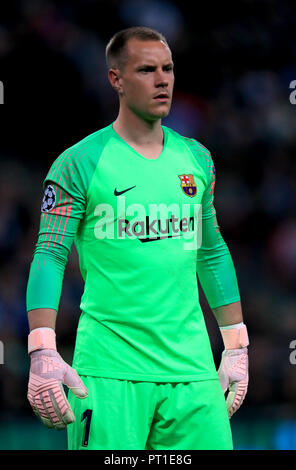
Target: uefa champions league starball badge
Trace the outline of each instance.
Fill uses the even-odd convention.
[[[55,207],[56,199],[56,195],[54,189],[51,185],[48,185],[45,190],[45,191],[42,203],[41,210],[43,212],[48,212]]]

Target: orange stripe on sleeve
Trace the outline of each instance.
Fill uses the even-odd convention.
[[[70,204],[67,208],[67,218],[65,223],[63,232],[62,236],[61,241],[60,243],[62,244],[63,239],[67,223],[70,217],[72,206],[72,197],[70,197],[70,199],[69,204]]]

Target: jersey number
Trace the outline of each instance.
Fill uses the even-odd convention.
[[[82,415],[81,421],[86,420],[85,423],[83,437],[82,442],[82,446],[84,447],[88,446],[89,434],[90,430],[90,426],[92,414],[92,410],[88,409],[84,411],[84,412]]]

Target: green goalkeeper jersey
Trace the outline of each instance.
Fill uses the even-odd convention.
[[[203,315],[199,302],[197,274],[211,308],[240,300],[235,271],[229,250],[220,233],[213,204],[215,177],[215,168],[209,151],[194,139],[186,138],[162,125],[164,140],[162,154],[156,159],[145,158],[130,146],[118,135],[111,124],[88,136],[62,153],[54,162],[44,181],[44,196],[42,204],[40,230],[31,266],[27,289],[27,311],[42,307],[58,310],[65,267],[73,240],[76,245],[84,288],[80,306],[81,310],[74,353],[73,366],[80,374],[121,379],[162,382],[171,382],[216,379],[217,375]]]

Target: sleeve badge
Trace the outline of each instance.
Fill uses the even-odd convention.
[[[54,208],[56,203],[56,195],[53,186],[49,185],[48,185],[45,190],[43,199],[42,201],[41,212],[48,212]]]

